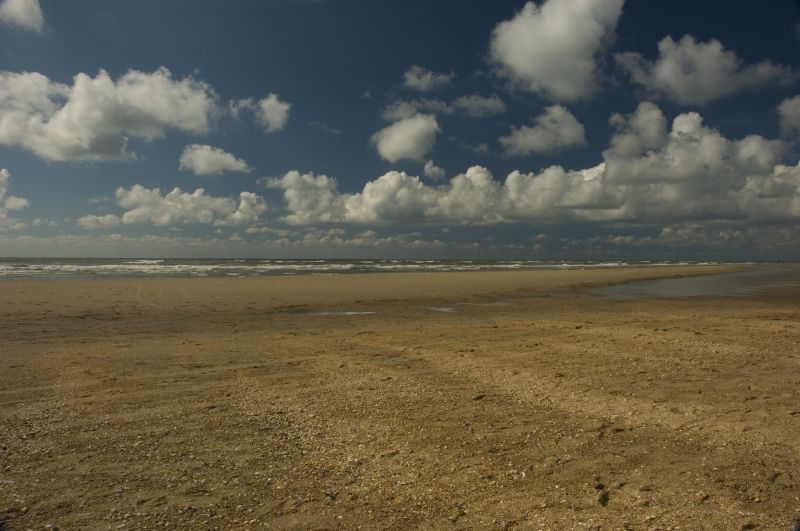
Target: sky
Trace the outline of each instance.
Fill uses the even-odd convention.
[[[543,1],[193,0],[0,0],[0,256],[155,257],[680,260],[800,260],[800,3],[791,0],[745,1],[547,0]]]

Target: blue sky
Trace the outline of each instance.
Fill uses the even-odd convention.
[[[800,149],[800,11],[796,2],[712,2],[620,0],[550,0],[543,2],[208,0],[137,1],[3,0],[0,4],[0,256],[421,257],[563,259],[800,259]]]

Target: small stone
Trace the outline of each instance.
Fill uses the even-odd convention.
[[[610,496],[608,491],[604,489],[599,493],[598,498],[598,504],[604,507],[608,505]]]

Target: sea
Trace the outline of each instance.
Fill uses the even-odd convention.
[[[776,263],[688,261],[549,261],[527,260],[367,260],[319,259],[183,259],[23,258],[0,258],[0,281],[14,279],[94,279],[170,277],[179,278],[204,277],[245,277],[279,275],[340,275],[357,273],[406,272],[507,271],[605,269],[633,266],[653,267],[727,264],[746,265],[747,269],[743,271],[691,277],[677,277],[629,282],[588,289],[592,294],[614,298],[671,298],[715,296],[730,297],[748,297],[763,291],[786,288],[800,288],[800,263]]]
[[[129,277],[237,277],[273,275],[306,275],[390,272],[484,271],[562,269],[595,269],[616,268],[634,265],[652,267],[675,265],[710,264],[714,262],[642,262],[620,261],[546,261],[524,260],[488,261],[472,260],[346,260],[324,259],[170,259],[34,258],[0,258],[0,279],[91,279]]]

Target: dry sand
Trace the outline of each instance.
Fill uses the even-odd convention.
[[[143,529],[320,528],[789,529],[800,514],[800,301],[797,290],[741,299],[618,300],[593,295],[579,286],[665,275],[707,273],[715,269],[686,267],[562,272],[387,274],[245,278],[66,281],[5,281],[0,284],[0,523],[0,529]]]

